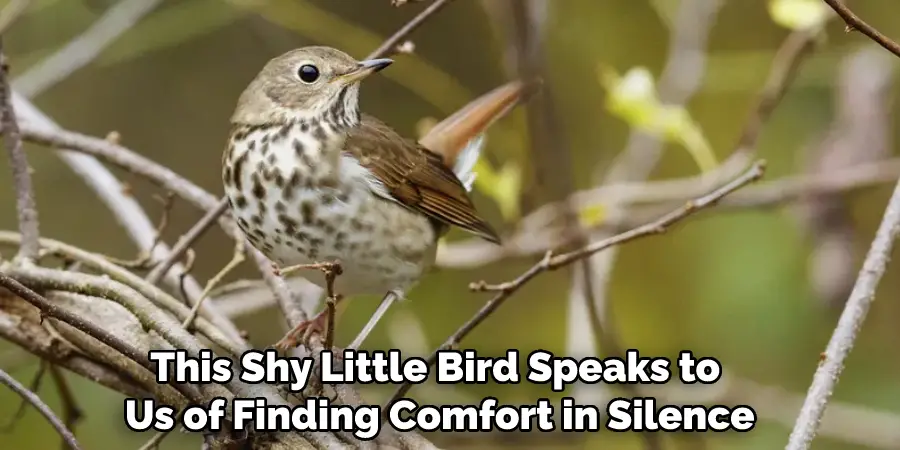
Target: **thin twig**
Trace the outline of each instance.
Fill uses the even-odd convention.
[[[360,348],[371,332],[389,309],[395,301],[399,300],[397,293],[392,291],[385,295],[375,311],[365,325],[351,343],[346,349],[358,350]]]
[[[60,345],[56,337],[52,335],[32,317],[25,317],[4,309],[0,314],[0,338],[20,347],[36,357],[65,368],[89,380],[130,397],[141,397],[149,393],[156,394],[165,403],[175,405],[187,402],[169,385],[161,386],[156,383],[155,377],[141,367],[136,367],[145,376],[140,380],[140,375],[131,376],[135,372],[128,372],[135,367],[112,371],[109,363],[103,361],[102,350],[113,351],[101,343],[92,341],[90,349],[99,351],[93,351],[88,355],[73,351],[69,345]],[[9,372],[10,368],[2,367]]]
[[[842,372],[845,361],[852,348],[874,298],[877,286],[885,271],[895,240],[900,230],[900,182],[897,183],[882,220],[842,314],[817,368],[806,398],[786,447],[787,450],[805,450],[809,448],[816,434],[829,400]]]
[[[391,36],[387,39],[374,51],[367,56],[366,59],[372,59],[386,56],[395,50],[397,46],[428,19],[450,3],[453,0],[436,0],[419,14],[407,23]]]
[[[6,424],[0,427],[0,432],[7,433],[13,430],[14,428],[24,416],[29,404],[28,400],[23,397],[16,411]],[[43,359],[39,365],[38,370],[33,377],[28,389],[35,393],[39,391],[43,378],[46,373],[47,363]]]
[[[228,208],[228,200],[223,198],[215,208],[211,209],[190,229],[175,244],[167,258],[153,268],[146,278],[146,281],[152,284],[157,284],[173,265],[182,258],[184,254],[210,227],[214,225],[219,218]]]
[[[16,203],[20,233],[22,234],[22,243],[17,257],[28,261],[33,260],[38,256],[39,248],[39,229],[38,214],[35,202],[31,176],[31,170],[24,152],[18,124],[11,99],[11,92],[8,82],[9,67],[3,47],[2,39],[0,39],[0,124],[12,172],[16,195]]]
[[[438,351],[453,348],[474,329],[495,311],[514,293],[538,275],[544,272],[554,270],[595,254],[605,249],[639,238],[663,233],[674,224],[703,209],[718,203],[721,199],[744,186],[761,178],[764,173],[765,161],[758,161],[746,172],[734,180],[704,196],[691,201],[654,221],[615,236],[591,243],[579,249],[554,256],[552,251],[548,251],[543,259],[514,280],[496,285],[490,285],[483,282],[474,283],[469,287],[476,292],[493,291],[498,293],[490,300],[467,322],[445,341],[427,360],[430,366],[436,361]],[[386,405],[401,398],[408,392],[412,385],[407,383],[400,386]]]
[[[77,173],[109,208],[118,222],[125,228],[131,238],[140,248],[149,250],[156,238],[155,227],[139,203],[132,197],[123,192],[120,181],[101,163],[93,156],[72,151],[65,145],[61,145],[56,154]],[[119,166],[133,172],[147,166],[163,179],[175,179],[175,187],[167,187],[165,182],[160,183],[169,191],[174,192],[191,204],[205,211],[214,207],[217,197],[179,176],[170,170],[129,150],[119,147],[108,139],[101,138],[97,140],[120,150],[113,150],[114,154],[123,155],[132,165]],[[66,132],[27,100],[14,92],[13,101],[19,116],[23,137],[27,133],[24,129],[30,127],[50,135]],[[240,347],[248,345],[233,322],[213,308],[208,305],[201,310],[201,315],[209,320]],[[203,289],[193,277],[178,275],[184,270],[179,263],[172,267],[176,273],[171,273],[165,279],[173,288],[182,289],[189,294],[185,296],[192,305]],[[169,254],[168,246],[158,244],[153,252],[154,259],[162,260]],[[226,220],[222,228],[232,236],[236,235],[236,225]]]
[[[155,450],[159,448],[159,444],[170,434],[170,431],[166,431],[162,432],[157,433],[141,446],[138,450]]]
[[[715,212],[720,213],[775,207],[785,203],[797,201],[807,196],[848,193],[895,181],[900,175],[900,157],[887,160],[848,167],[824,174],[805,174],[789,176],[749,187],[723,199]],[[696,183],[697,179],[675,179],[642,183],[621,183],[574,194],[578,207],[585,208],[601,205],[607,196],[619,196],[631,204],[653,203],[658,205],[631,208],[618,216],[606,218],[591,228],[614,231],[628,229],[646,221],[647,216],[657,215],[661,206],[681,202],[690,197],[700,195],[701,184]],[[554,228],[536,226],[525,226],[515,234],[504,239],[504,246],[498,246],[473,239],[466,239],[443,245],[438,252],[436,265],[445,268],[465,268],[480,267],[506,258],[528,256],[542,253],[546,248],[564,246],[572,242],[573,236],[560,235]]]
[[[658,97],[665,105],[686,106],[700,89],[707,66],[710,35],[723,2],[716,0],[682,0],[678,5],[670,27],[669,45],[664,66],[658,81]],[[592,354],[602,351],[612,356],[624,356],[615,353],[622,345],[609,318],[611,314],[608,287],[620,248],[615,247],[603,253],[583,260],[580,265],[584,276],[573,274],[567,319],[566,350],[568,354]],[[660,161],[663,145],[662,138],[633,128],[625,147],[617,156],[611,167],[599,166],[595,170],[594,183],[608,184],[626,181],[645,181]],[[720,166],[714,171],[697,176],[705,193],[747,167],[745,162],[738,167]],[[580,383],[573,386],[572,395],[583,402],[592,401],[601,404],[610,396]],[[622,216],[625,211],[619,199],[608,199],[605,208],[608,217],[615,219]],[[659,437],[652,433],[641,433],[648,449],[663,447]],[[599,230],[591,233],[587,240],[596,241],[610,238],[614,232]],[[589,317],[588,310],[593,311],[598,317]],[[592,300],[594,305],[585,305]],[[604,342],[606,346],[595,346]]]
[[[153,250],[162,243],[163,234],[168,226],[171,212],[174,205],[175,194],[171,191],[166,193],[166,197],[154,196],[162,205],[162,211],[155,230],[155,238],[148,249],[140,252],[137,258],[130,260],[124,260],[106,255],[106,258],[120,266],[131,269],[143,269],[148,267],[152,260]]]
[[[780,103],[788,89],[793,83],[803,63],[815,48],[817,38],[822,34],[822,27],[811,27],[794,31],[784,40],[774,56],[770,71],[762,89],[757,96],[756,102],[744,124],[742,131],[730,159],[751,157],[755,151],[763,126]]]
[[[189,315],[189,309],[182,303],[162,290],[144,281],[137,275],[112,263],[102,256],[92,253],[74,246],[50,239],[42,238],[41,245],[43,249],[53,255],[73,260],[114,280],[132,288],[162,309],[169,312],[181,321]],[[232,343],[225,334],[206,319],[195,320],[195,325],[199,333],[234,356],[237,356],[249,348],[238,343]],[[21,240],[18,234],[0,230],[0,243],[17,243]],[[131,311],[135,314],[140,314],[140,311]]]
[[[186,329],[190,330],[199,310],[205,301],[209,296],[210,292],[218,286],[225,277],[238,266],[245,261],[245,248],[242,240],[236,240],[233,255],[230,261],[216,274],[208,281],[198,300],[193,306],[188,315],[181,325]]]
[[[895,55],[900,57],[900,46],[890,38],[881,33],[876,29],[868,24],[856,15],[839,0],[824,0],[845,22],[848,28],[847,31],[858,30],[875,42]]]
[[[48,405],[41,400],[36,394],[22,385],[3,370],[0,370],[0,383],[8,387],[30,404],[42,414],[58,433],[66,444],[70,450],[80,450],[80,446],[72,432],[66,428],[65,424],[58,418]],[[5,277],[0,274],[0,278]]]
[[[59,366],[50,364],[49,370],[57,389],[63,409],[63,419],[64,423],[69,430],[75,433],[75,428],[77,424],[83,417],[83,411],[79,406],[76,398],[66,378]]]
[[[299,302],[295,297],[282,276],[278,275],[271,267],[271,261],[260,252],[251,250],[255,263],[259,266],[264,266],[268,269],[261,271],[263,279],[265,283],[273,294],[276,302],[289,325],[292,328],[303,322],[308,321],[308,315],[300,306]]]

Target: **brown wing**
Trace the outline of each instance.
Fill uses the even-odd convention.
[[[363,115],[361,124],[351,132],[343,150],[359,161],[361,165],[371,171],[385,187],[392,199],[443,224],[455,225],[494,243],[500,243],[499,237],[489,224],[479,216],[463,185],[450,168],[445,165],[441,157],[410,140],[403,138],[382,122],[370,116]]]

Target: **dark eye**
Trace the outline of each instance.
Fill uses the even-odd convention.
[[[299,68],[298,73],[300,80],[306,83],[313,83],[318,79],[320,75],[319,71],[316,66],[309,64],[304,64]]]

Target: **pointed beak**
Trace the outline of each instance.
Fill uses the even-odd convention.
[[[334,80],[343,85],[348,85],[362,80],[370,75],[383,69],[393,63],[393,60],[386,58],[381,58],[375,59],[361,61],[355,69],[346,74],[339,76]]]

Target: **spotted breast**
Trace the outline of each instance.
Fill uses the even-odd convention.
[[[332,149],[345,146],[350,128],[324,121],[312,122],[300,119],[275,126],[235,125],[223,161],[223,182],[235,219],[251,243],[268,257],[282,266],[328,261],[340,261],[345,272],[337,281],[337,291],[346,295],[369,293],[376,294],[410,287],[432,263],[436,246],[437,231],[428,218],[377,195],[378,183],[356,158],[347,152]],[[309,277],[311,282],[322,283],[322,277]]]

